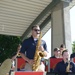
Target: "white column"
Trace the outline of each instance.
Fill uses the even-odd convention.
[[[52,9],[51,20],[51,26],[52,24],[51,31],[51,43],[52,47],[51,45],[52,49],[52,56],[53,54],[53,50],[55,47],[59,47],[61,44],[65,44],[66,48],[68,49],[69,53],[72,53],[71,38],[71,34],[70,21],[70,16],[69,7],[69,3],[67,2],[62,2],[62,1]]]

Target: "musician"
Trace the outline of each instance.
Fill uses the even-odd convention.
[[[49,58],[59,58],[59,51],[60,53],[59,48],[54,48],[54,55]]]
[[[15,60],[17,56],[17,53],[19,53],[21,46],[19,43],[17,50],[17,52],[16,52],[13,54],[12,54],[10,58],[8,58],[4,61],[3,62],[0,67],[0,75],[11,75],[11,72],[15,70]],[[11,59],[11,57],[12,57],[12,58]],[[5,66],[5,67],[4,68],[4,66]]]
[[[22,58],[26,61],[25,70],[26,71],[32,71],[32,66],[34,62],[33,58],[34,60],[34,55],[36,50],[36,46],[38,41],[37,39],[39,38],[40,32],[40,28],[37,24],[36,26],[32,26],[32,32],[31,36],[23,41],[22,46],[20,51],[21,55]],[[43,52],[46,58],[48,51],[47,50],[47,46],[45,41],[43,40],[42,39],[41,44],[39,47],[39,50]],[[41,62],[40,61],[40,65],[39,68],[40,66],[39,71],[44,71],[45,67],[43,63]]]
[[[74,50],[74,54],[73,52],[70,56],[71,61],[73,62],[73,60],[75,57],[75,48]]]
[[[17,56],[18,58],[21,47],[21,44],[19,44],[17,48],[17,52],[14,53],[12,58],[11,58],[13,62],[16,58]]]
[[[62,58],[62,52],[66,49],[64,44],[61,44],[59,49],[60,49],[59,59],[60,58]]]
[[[61,51],[65,50],[65,45],[63,44],[60,45],[60,49]]]
[[[69,52],[66,50],[65,49],[62,53],[62,56],[63,60],[59,62],[56,66],[54,70],[54,72],[60,74],[58,75],[66,75],[66,72],[68,64],[69,60],[68,62],[69,56]],[[71,66],[69,68],[69,72],[75,72],[75,64],[72,62],[71,61],[69,66]],[[64,73],[65,74],[63,74],[63,73]]]
[[[17,48],[17,53],[16,51],[13,55],[12,53],[11,64],[11,68],[8,74],[9,75],[11,75],[11,72],[15,71],[16,67],[16,59],[18,56],[19,52],[21,48],[21,44],[19,44]]]

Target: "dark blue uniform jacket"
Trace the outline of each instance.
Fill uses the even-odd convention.
[[[24,40],[22,44],[22,46],[20,52],[21,53],[25,54],[27,58],[28,57],[29,59],[33,59],[34,57],[34,56],[36,49],[37,41],[34,41],[33,37],[32,36],[30,37],[29,38]],[[47,46],[45,41],[43,40],[42,39],[41,44],[44,48],[44,50],[48,51],[47,50]]]

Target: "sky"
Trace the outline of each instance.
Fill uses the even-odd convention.
[[[75,6],[71,8],[70,11],[70,19],[71,31],[71,39],[72,43],[71,41],[72,44],[74,40],[75,41]],[[44,35],[42,39],[45,40],[47,45],[48,51],[51,51],[51,29],[49,29],[49,31]],[[51,53],[48,55],[51,56]]]
[[[74,40],[75,42],[75,6],[71,8],[70,11],[70,19],[71,31],[71,36],[72,44]]]
[[[50,53],[51,49],[51,29],[49,29],[49,31],[44,35],[42,39],[46,41],[48,52],[49,50],[49,56],[48,57],[52,56],[51,55],[51,51]]]

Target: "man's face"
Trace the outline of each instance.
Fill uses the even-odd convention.
[[[69,53],[68,52],[64,52],[63,57],[64,61],[65,60],[69,58]]]
[[[56,51],[54,51],[54,55],[58,56],[59,52],[58,54],[58,50]]]
[[[40,30],[40,28],[38,27],[34,27],[32,30],[32,35],[35,36],[39,36]]]

